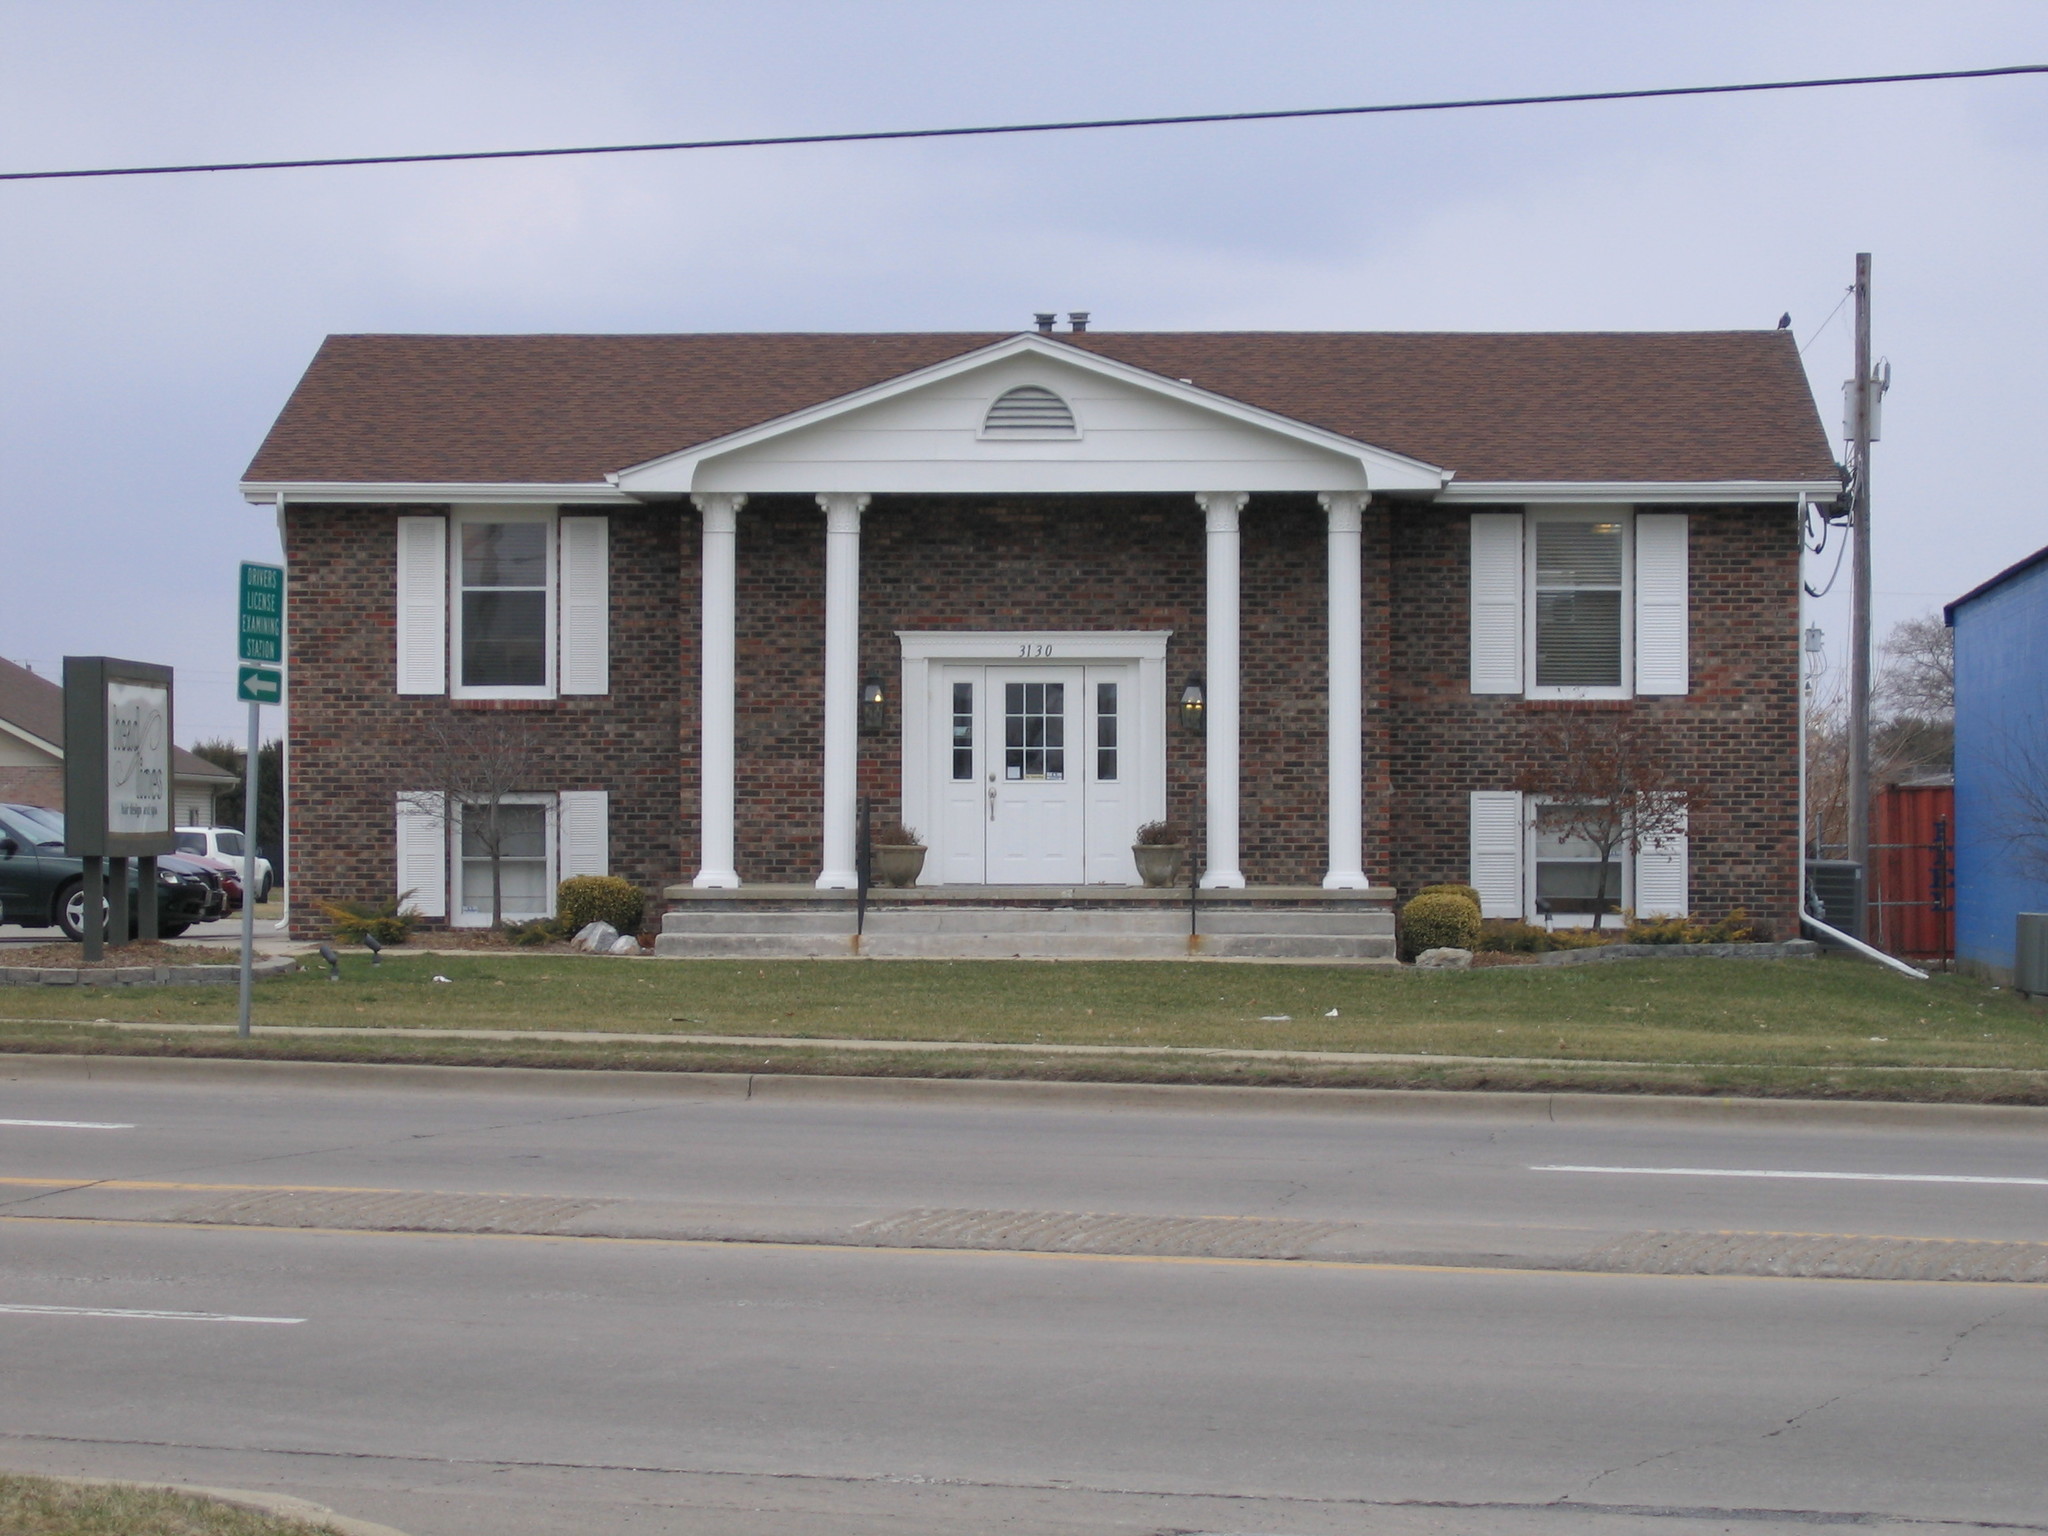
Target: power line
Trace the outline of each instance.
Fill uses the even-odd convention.
[[[76,179],[565,157],[1015,135],[1394,114],[1756,93],[1987,78],[2048,73],[2048,63],[1969,70],[1911,73],[1354,106],[915,129],[611,145],[58,170],[0,172],[0,181]]]

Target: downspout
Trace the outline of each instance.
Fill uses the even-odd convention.
[[[291,933],[291,722],[291,601],[279,605],[284,611],[278,650],[285,655],[285,696],[280,714],[285,718],[285,728],[276,733],[276,851],[285,866],[285,907],[276,920],[276,932]],[[291,566],[285,557],[285,492],[276,493],[276,558],[285,568],[285,592],[291,592]],[[251,847],[247,854],[250,871],[256,869],[256,850]],[[241,897],[248,902],[248,890]],[[259,740],[255,750],[263,750]],[[1807,759],[1800,753],[1800,763]]]
[[[1831,927],[1817,918],[1802,912],[1801,925],[1824,940],[1842,945],[1903,975],[1920,980],[1929,980],[1929,974],[1860,940]]]

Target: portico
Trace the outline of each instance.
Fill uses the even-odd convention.
[[[1437,468],[1138,369],[1027,334],[612,476],[614,485],[637,500],[686,500],[700,517],[700,853],[693,888],[724,891],[740,887],[735,707],[740,529],[751,504],[807,498],[823,523],[822,645],[815,887],[843,891],[855,887],[863,631],[878,624],[894,637],[899,783],[875,786],[933,846],[926,884],[1137,885],[1129,839],[1141,822],[1168,818],[1169,697],[1191,680],[1203,691],[1201,887],[1243,890],[1243,537],[1267,500],[1316,501],[1324,523],[1322,580],[1327,592],[1323,655],[1291,655],[1292,683],[1318,677],[1325,695],[1323,889],[1366,890],[1362,767],[1363,687],[1360,533],[1373,494],[1433,496],[1448,478]],[[1108,603],[1100,625],[905,628],[903,614],[863,612],[863,522],[872,510],[911,500],[926,509],[991,503],[1058,506],[1067,518],[1112,517],[1132,497],[1200,519],[1199,675],[1168,676],[1168,632],[1115,621]],[[1028,615],[1034,587],[1069,577],[1055,526],[1039,571],[1018,572],[1014,609]],[[1161,607],[1164,593],[1120,592],[1130,613]]]

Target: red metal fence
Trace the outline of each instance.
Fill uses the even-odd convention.
[[[1868,916],[1869,940],[1892,955],[1925,960],[1952,960],[1955,943],[1954,882],[1954,791],[1951,785],[1889,785],[1874,795]]]

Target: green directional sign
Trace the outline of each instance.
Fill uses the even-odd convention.
[[[239,660],[275,664],[283,662],[284,569],[277,566],[244,562],[240,566]]]
[[[282,672],[278,669],[254,665],[244,664],[238,667],[238,700],[262,704],[277,704],[281,702],[283,681]]]

